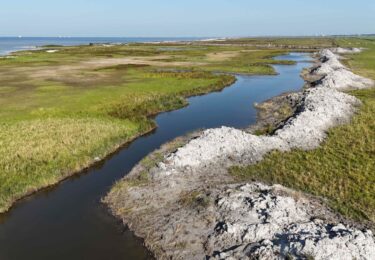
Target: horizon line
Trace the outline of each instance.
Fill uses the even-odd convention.
[[[346,34],[318,34],[296,35],[254,35],[232,36],[64,36],[60,35],[54,36],[43,36],[25,35],[27,36],[21,35],[0,35],[0,38],[212,38],[216,39],[233,38],[250,38],[273,37],[325,37],[348,36],[370,36],[375,35],[375,33],[350,33]]]

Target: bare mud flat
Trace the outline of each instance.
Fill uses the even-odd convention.
[[[372,81],[354,74],[341,63],[338,55],[329,50],[322,50],[319,54],[319,63],[311,69],[308,76],[315,79],[298,97],[294,107],[294,114],[279,126],[272,135],[256,136],[245,131],[227,127],[208,129],[182,141],[179,145],[171,145],[163,147],[157,152],[165,155],[161,159],[154,155],[148,157],[157,162],[155,167],[136,166],[129,175],[116,185],[104,200],[109,206],[113,214],[120,218],[138,236],[144,239],[146,245],[157,258],[198,259],[208,258],[227,259],[245,259],[253,257],[264,259],[275,259],[288,257],[324,259],[375,259],[375,240],[372,232],[344,221],[318,200],[277,185],[269,186],[259,183],[236,183],[226,170],[229,166],[255,163],[261,160],[265,154],[273,150],[288,151],[295,148],[307,150],[317,148],[326,137],[326,131],[333,126],[348,123],[360,104],[359,100],[340,91],[350,89],[360,89],[374,86]],[[338,53],[357,52],[361,50],[339,49],[333,50]]]

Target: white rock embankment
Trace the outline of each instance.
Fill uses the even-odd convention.
[[[130,187],[123,193],[118,190],[115,199],[108,197],[109,205],[125,213],[117,213],[138,235],[144,238],[146,244],[158,258],[197,259],[211,258],[224,259],[247,259],[251,258],[270,259],[283,259],[288,256],[304,259],[310,257],[317,259],[375,259],[375,240],[371,231],[364,231],[340,224],[338,219],[325,207],[312,199],[301,195],[296,197],[293,192],[277,185],[268,186],[257,183],[226,185],[231,180],[225,169],[232,165],[255,163],[261,160],[265,154],[273,150],[287,151],[294,148],[307,149],[314,149],[323,141],[329,128],[349,121],[360,103],[358,99],[340,91],[346,89],[360,89],[372,86],[372,81],[354,74],[341,64],[340,57],[329,50],[322,50],[320,54],[320,64],[310,71],[314,76],[321,78],[309,88],[304,90],[295,115],[285,122],[272,136],[255,136],[244,131],[228,127],[204,130],[202,134],[174,152],[166,156],[163,161],[150,171],[151,179],[149,185]],[[357,52],[357,50],[336,49],[339,53]]]
[[[252,255],[263,258],[276,259],[278,255],[311,256],[317,259],[375,259],[375,248],[374,237],[370,231],[363,232],[359,230],[347,228],[342,225],[332,226],[319,219],[311,220],[312,214],[308,213],[309,208],[296,202],[293,198],[273,196],[269,193],[270,187],[263,187],[262,191],[251,192],[254,187],[246,185],[218,200],[216,209],[222,217],[221,228],[209,236],[208,243],[213,246],[213,255],[220,259],[227,258],[237,259]],[[349,121],[361,101],[340,91],[350,89],[362,89],[373,85],[373,81],[354,74],[340,63],[339,56],[328,50],[323,50],[320,54],[321,65],[311,71],[316,75],[323,76],[314,86],[304,91],[302,100],[299,105],[297,114],[286,122],[273,136],[255,136],[236,129],[226,127],[205,130],[199,138],[193,140],[165,159],[159,166],[160,171],[155,172],[155,178],[173,174],[193,174],[197,168],[224,167],[237,163],[253,163],[260,160],[268,152],[276,149],[284,151],[294,148],[307,149],[316,148],[325,139],[327,130],[332,127]],[[336,49],[340,53],[348,53],[350,50]]]
[[[338,54],[346,54],[359,53],[364,49],[360,48],[345,48],[339,47],[337,48],[333,48],[331,51]]]
[[[362,231],[349,228],[341,224],[328,224],[323,220],[318,218],[318,215],[310,201],[302,197],[297,199],[290,196],[278,195],[284,188],[278,185],[268,186],[257,183],[233,186],[225,190],[217,199],[216,209],[220,216],[220,222],[209,236],[206,247],[210,249],[209,255],[215,259],[243,259],[251,256],[255,259],[283,259],[287,256],[303,259],[310,256],[316,259],[375,259],[375,244],[374,237],[371,231]]]
[[[236,163],[252,162],[259,161],[265,153],[275,149],[286,151],[292,148],[309,149],[315,148],[324,140],[327,130],[333,126],[348,122],[360,101],[354,97],[344,93],[340,90],[353,89],[362,89],[373,85],[373,81],[354,74],[341,64],[338,56],[328,50],[324,50],[320,53],[322,62],[312,73],[323,75],[321,79],[317,82],[315,86],[304,91],[302,100],[298,107],[299,113],[286,122],[282,128],[276,131],[274,136],[257,136],[249,134],[243,131],[227,127],[206,130],[199,138],[194,140],[167,157],[159,166],[160,170],[157,175],[168,175],[174,172],[180,172],[189,169],[215,164],[226,166]]]

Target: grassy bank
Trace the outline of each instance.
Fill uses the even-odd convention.
[[[304,151],[296,150],[287,153],[273,152],[267,156],[260,163],[245,167],[236,167],[231,169],[231,173],[239,179],[244,180],[254,179],[272,183],[278,183],[299,190],[327,198],[330,205],[339,212],[354,219],[365,219],[375,222],[375,195],[374,190],[375,182],[375,88],[349,92],[361,100],[363,104],[360,110],[350,124],[334,128],[328,132],[328,137],[321,147],[312,151]],[[348,60],[344,61],[357,73],[375,79],[375,38],[363,39],[350,38],[346,39],[335,39],[340,46],[363,47],[367,48],[363,53],[347,56]]]
[[[38,189],[55,183],[89,165],[99,158],[102,158],[118,146],[153,128],[155,123],[148,116],[164,111],[175,109],[186,105],[185,97],[222,89],[234,81],[234,77],[229,75],[219,75],[212,73],[217,71],[264,74],[274,74],[273,68],[268,65],[278,63],[288,64],[288,61],[275,61],[270,58],[286,52],[280,49],[264,50],[249,47],[227,46],[213,46],[133,44],[129,45],[103,46],[98,45],[71,47],[49,46],[42,50],[17,52],[0,60],[0,212],[8,209],[15,200]],[[46,52],[53,49],[58,52]]]

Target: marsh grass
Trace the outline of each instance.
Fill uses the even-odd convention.
[[[94,158],[102,158],[109,153],[116,147],[134,137],[140,130],[137,123],[126,120],[120,120],[100,118],[46,118],[21,121],[16,123],[0,123],[0,159],[0,211],[6,210],[14,200],[41,187],[48,186],[93,163]]]
[[[351,123],[331,129],[325,142],[317,149],[310,151],[295,150],[290,152],[272,152],[257,164],[245,167],[233,167],[230,172],[237,178],[243,180],[253,179],[273,183],[278,183],[302,191],[327,198],[330,205],[343,215],[356,219],[365,219],[375,222],[375,118],[375,88],[364,90],[352,91],[351,94],[359,98],[363,103],[358,113],[353,119]],[[366,42],[362,40],[352,38],[348,40],[356,47],[365,45],[369,49],[360,54],[348,56],[347,62],[357,73],[375,78],[375,42]],[[347,40],[338,42],[345,47]]]
[[[83,91],[76,93],[81,95],[77,101],[72,102],[73,96],[68,100],[64,98],[64,94],[57,95],[59,101],[50,103],[46,101],[58,93],[66,90],[66,86],[46,86],[38,87],[38,96],[46,107],[42,108],[35,108],[28,116],[22,110],[13,112],[16,117],[5,120],[0,125],[1,136],[0,141],[0,211],[6,210],[14,200],[39,188],[48,186],[91,164],[96,157],[102,158],[119,145],[153,128],[155,123],[146,116],[163,111],[178,108],[186,104],[184,97],[189,94],[200,93],[214,89],[224,88],[221,75],[208,80],[202,79],[181,79],[177,82],[172,79],[168,87],[158,89],[161,83],[147,86],[151,90],[142,92],[126,90],[127,95],[112,96],[117,93],[107,94],[108,102],[104,102],[106,96],[103,89],[92,91],[85,95]],[[19,112],[23,112],[22,117],[17,117]],[[71,105],[66,106],[65,100]],[[11,110],[10,106],[6,107]]]
[[[238,55],[231,58],[227,60],[215,62],[211,62],[210,64],[203,66],[203,70],[210,71],[223,72],[234,73],[251,74],[272,75],[276,74],[275,70],[270,65],[280,64],[287,65],[291,65],[295,63],[293,61],[283,60],[275,60],[271,57],[286,54],[287,52],[280,50],[255,50],[251,51],[247,50],[245,51],[240,51]]]
[[[125,181],[122,185],[126,185],[128,187],[134,187],[144,185],[148,183],[150,179],[149,173],[146,171],[142,171],[140,174],[133,178],[130,178]]]
[[[268,74],[275,73],[269,64],[291,62],[271,60],[271,57],[286,52],[282,50],[252,50],[247,47],[229,46],[178,46],[172,45],[130,44],[107,46],[100,45],[63,47],[57,46],[47,46],[59,50],[54,53],[47,53],[45,49],[13,53],[10,59],[0,59],[0,205],[0,212],[8,209],[12,202],[26,194],[55,183],[89,165],[97,157],[101,158],[120,145],[153,128],[155,124],[149,117],[157,113],[182,107],[186,105],[185,97],[219,90],[234,82],[235,78],[229,75],[216,75],[213,71]],[[228,51],[239,53],[224,60],[209,60],[208,54]],[[132,64],[133,60],[144,64]],[[162,72],[167,69],[171,72]]]
[[[280,47],[297,48],[301,47],[308,48],[326,48],[335,47],[338,45],[335,38],[329,37],[294,37],[290,38],[276,37],[260,37],[256,38],[245,38],[229,39],[221,43],[228,44],[247,44],[256,46],[260,45],[264,45],[268,47]]]

